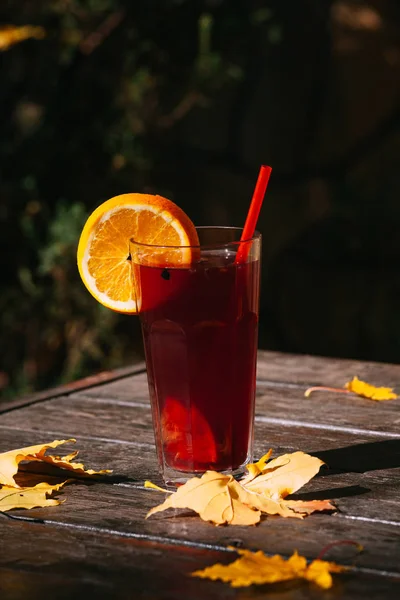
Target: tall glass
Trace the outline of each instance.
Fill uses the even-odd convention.
[[[154,258],[166,248],[137,243],[131,239],[130,251],[143,336],[154,431],[158,458],[164,481],[168,484],[186,481],[190,476],[209,470],[216,470],[235,474],[243,471],[246,464],[252,462],[259,296],[261,235],[257,232],[252,239],[241,243],[241,261],[235,262],[242,229],[227,227],[197,227],[200,246],[191,248],[192,264],[154,266]],[[176,256],[185,256],[185,249],[178,248],[169,253],[176,264]]]

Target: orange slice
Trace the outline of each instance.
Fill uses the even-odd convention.
[[[153,244],[160,247],[149,248],[146,258],[146,263],[161,266],[175,266],[191,264],[193,252],[190,246],[198,246],[199,242],[195,227],[187,215],[171,201],[160,196],[134,193],[117,196],[101,204],[89,217],[80,236],[77,255],[79,272],[83,282],[95,299],[105,306],[118,312],[129,313],[138,313],[138,298],[131,266],[129,240],[132,239],[143,244]],[[188,246],[183,249],[176,246]]]
[[[194,404],[189,407],[172,397],[167,397],[161,414],[161,426],[165,458],[170,467],[182,470],[192,470],[195,456],[196,462],[211,465],[217,461],[217,450],[212,429],[206,419]]]

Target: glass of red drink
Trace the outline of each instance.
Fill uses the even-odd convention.
[[[261,235],[257,233],[247,241],[240,241],[242,229],[229,227],[198,227],[199,246],[191,248],[191,264],[154,264],[154,258],[163,247],[131,242],[130,250],[143,336],[156,446],[161,472],[166,483],[172,484],[186,481],[192,475],[214,470],[236,474],[243,472],[245,465],[252,460],[256,372],[260,268]]]

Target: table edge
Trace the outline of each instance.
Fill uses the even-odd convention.
[[[10,400],[0,400],[0,414],[4,414],[13,410],[42,402],[57,397],[70,394],[79,391],[100,385],[100,384],[107,383],[134,375],[144,373],[146,370],[144,361],[134,365],[123,367],[109,371],[103,371],[93,375],[51,388],[28,395],[14,398]]]

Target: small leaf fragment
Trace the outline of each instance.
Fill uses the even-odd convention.
[[[305,579],[313,582],[324,589],[329,589],[332,585],[331,573],[337,573],[347,570],[347,567],[341,566],[334,563],[316,559],[308,565],[306,559],[295,551],[287,561],[279,555],[267,556],[261,551],[254,552],[244,549],[235,549],[241,557],[227,565],[218,564],[193,572],[191,576],[214,580],[221,580],[229,584],[233,587],[245,587],[255,584],[273,583],[298,579]]]
[[[285,500],[285,506],[290,509],[294,511],[303,515],[308,515],[314,512],[331,511],[336,511],[336,506],[329,500],[313,500],[309,501],[293,500]]]
[[[37,507],[44,507],[58,505],[62,502],[56,499],[49,499],[47,496],[58,490],[68,482],[66,480],[65,482],[53,485],[45,483],[40,483],[33,487],[24,487],[18,488],[11,486],[5,485],[0,488],[0,511],[5,512],[14,508],[20,508],[29,509]]]
[[[157,485],[148,480],[147,479],[144,483],[144,487],[149,489],[153,489],[159,491],[167,493],[172,493],[172,491],[170,490],[168,490]]]
[[[252,480],[257,476],[262,473],[262,472],[270,458],[273,452],[271,447],[271,449],[255,463],[251,463],[246,466],[248,473],[246,477],[241,480],[242,485]]]

